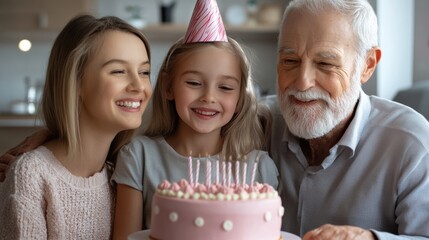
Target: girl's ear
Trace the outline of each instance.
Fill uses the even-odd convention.
[[[167,83],[167,73],[163,72],[162,71],[161,76],[158,80],[159,81],[161,81],[167,86],[164,86],[166,90],[165,94],[165,98],[168,100],[174,100],[174,95],[173,93],[171,84],[166,84],[164,83]]]
[[[169,100],[174,100],[174,96],[172,91],[171,88],[171,87],[167,89],[166,94],[166,99]]]

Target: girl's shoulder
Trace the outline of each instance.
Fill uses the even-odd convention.
[[[249,153],[248,164],[252,164],[256,161],[258,166],[258,170],[259,168],[261,172],[266,172],[278,175],[278,171],[276,166],[273,160],[269,155],[268,152],[260,150],[254,150]]]
[[[136,153],[141,153],[149,151],[153,151],[157,152],[161,149],[164,149],[168,147],[168,145],[163,136],[150,137],[142,135],[138,135],[133,138],[130,143],[126,144],[122,149],[122,151],[124,151]]]
[[[259,150],[252,150],[251,152],[246,155],[246,157],[249,163],[251,163],[255,161],[259,161],[259,162],[263,161],[265,161],[263,162],[272,160],[269,155],[267,151]]]
[[[151,137],[143,135],[137,135],[131,140],[131,144],[160,144],[160,142],[165,141],[164,137],[163,136],[159,136]]]

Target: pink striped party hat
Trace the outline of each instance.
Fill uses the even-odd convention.
[[[184,43],[201,42],[210,42],[219,41],[228,42],[227,37],[225,29],[219,9],[216,0],[197,0],[188,28],[186,33]]]

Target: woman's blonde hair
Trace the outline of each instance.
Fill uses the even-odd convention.
[[[168,100],[167,93],[171,87],[172,81],[175,77],[177,66],[184,57],[197,50],[209,46],[214,46],[221,49],[225,49],[231,52],[236,56],[240,63],[241,75],[240,94],[237,106],[237,111],[229,122],[221,130],[221,136],[224,140],[221,156],[236,159],[241,156],[248,154],[251,150],[262,148],[264,143],[262,127],[257,115],[258,107],[256,98],[253,92],[253,86],[251,78],[251,70],[249,62],[241,46],[233,38],[228,38],[228,42],[183,43],[183,38],[176,42],[169,50],[166,57],[161,65],[153,95],[151,113],[151,118],[147,126],[144,130],[144,134],[152,137],[161,135],[165,137],[170,136],[175,133],[179,122],[179,117],[175,107],[175,100]]]
[[[146,48],[150,60],[150,53],[149,44],[145,36],[140,31],[119,18],[111,16],[103,17],[98,19],[90,15],[79,15],[70,20],[59,34],[54,43],[50,55],[46,75],[44,91],[41,102],[41,111],[46,126],[50,131],[53,137],[62,141],[66,144],[68,158],[72,158],[81,150],[80,139],[79,119],[80,107],[79,90],[86,66],[89,61],[99,49],[104,33],[112,30],[125,32],[133,34],[142,40]],[[135,130],[125,130],[116,135],[110,147],[107,162],[113,162],[120,147],[130,140],[133,135]]]

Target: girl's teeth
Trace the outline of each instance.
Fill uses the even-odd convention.
[[[202,110],[195,109],[195,113],[196,112],[199,114],[210,116],[212,116],[216,114],[216,112],[200,111]]]

